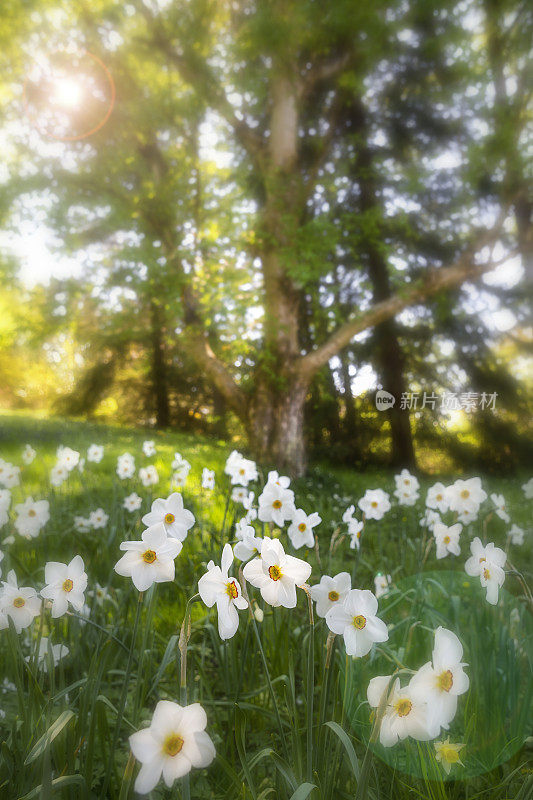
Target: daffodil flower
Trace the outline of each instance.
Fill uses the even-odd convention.
[[[238,628],[239,620],[237,609],[242,610],[246,608],[248,604],[243,596],[239,582],[228,574],[233,562],[233,552],[230,544],[226,544],[223,550],[220,568],[211,561],[207,564],[207,573],[202,576],[198,583],[198,590],[203,602],[210,608],[216,604],[218,615],[218,628],[221,639],[225,640],[233,637]]]
[[[183,546],[179,540],[168,536],[164,525],[160,523],[152,526],[143,532],[141,541],[128,541],[120,543],[120,549],[128,552],[118,561],[114,568],[119,575],[126,577],[131,577],[136,588],[141,592],[146,591],[152,584],[174,580],[175,574],[175,565],[174,560],[181,551]]]
[[[311,573],[311,566],[302,560],[286,554],[280,540],[263,537],[260,556],[247,563],[243,571],[244,578],[253,586],[258,587],[265,602],[275,607],[282,606],[293,609],[297,604],[296,587],[305,584]]]
[[[327,613],[325,619],[328,627],[334,634],[343,635],[347,654],[353,656],[362,657],[370,651],[374,642],[384,642],[388,640],[388,630],[384,622],[375,615],[378,609],[378,602],[374,594],[368,590],[351,589],[347,594],[342,604],[336,604]]]

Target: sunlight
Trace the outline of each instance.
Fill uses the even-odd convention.
[[[56,105],[59,105],[65,108],[74,108],[79,106],[83,95],[83,90],[79,83],[72,79],[68,78],[62,78],[54,81],[53,91],[51,97],[51,102]]]

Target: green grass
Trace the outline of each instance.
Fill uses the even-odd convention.
[[[462,556],[437,562],[432,549],[424,562],[424,533],[419,524],[426,488],[438,478],[422,479],[421,501],[413,508],[393,508],[382,522],[366,524],[359,555],[341,537],[331,549],[331,535],[340,530],[343,511],[370,487],[394,491],[393,473],[340,470],[315,465],[307,478],[294,483],[298,507],[321,513],[318,551],[300,550],[295,554],[312,564],[312,584],[324,573],[352,572],[354,586],[372,589],[376,572],[391,573],[396,588],[380,601],[380,615],[390,626],[390,640],[363,659],[347,659],[341,639],[335,639],[331,668],[325,669],[327,628],[318,618],[311,633],[303,591],[296,610],[265,608],[258,592],[250,587],[254,605],[264,609],[264,620],[256,626],[242,611],[237,636],[224,644],[217,635],[216,614],[199,603],[192,604],[192,631],[188,649],[188,702],[199,701],[207,711],[209,732],[217,748],[217,759],[210,768],[190,773],[191,798],[334,800],[338,798],[457,800],[524,800],[531,796],[532,778],[524,740],[531,729],[531,620],[519,581],[508,574],[500,603],[495,609],[485,602],[483,590],[463,573],[470,539],[476,534],[505,547],[506,525],[487,510],[462,536]],[[218,561],[224,541],[233,541],[233,523],[239,511],[230,503],[223,531],[227,492],[222,466],[234,444],[183,434],[164,434],[61,420],[40,420],[21,415],[0,416],[0,457],[20,464],[23,445],[29,441],[39,453],[31,467],[23,467],[22,485],[12,491],[15,504],[29,494],[50,499],[51,519],[37,540],[26,541],[15,534],[14,544],[4,547],[3,576],[12,566],[22,584],[42,588],[46,560],[68,561],[77,553],[83,555],[91,589],[96,581],[110,589],[110,599],[102,606],[92,604],[90,623],[69,615],[54,621],[46,614],[18,637],[12,630],[1,631],[0,676],[10,682],[1,695],[0,798],[126,798],[132,796],[135,770],[128,754],[127,735],[148,724],[158,698],[180,700],[178,634],[188,599],[196,593],[197,583],[210,557]],[[372,676],[391,673],[397,660],[414,670],[431,657],[432,630],[440,623],[457,632],[463,642],[472,686],[450,728],[450,740],[466,742],[464,765],[447,782],[430,746],[409,741],[388,751],[373,746],[366,761],[370,723],[365,690]],[[197,519],[176,562],[176,581],[151,588],[144,596],[135,641],[133,636],[138,594],[130,581],[113,573],[121,540],[141,537],[140,518],[155,497],[169,494],[170,463],[176,450],[193,464],[183,497]],[[105,456],[100,465],[89,464],[57,490],[47,480],[60,443],[84,452],[91,442],[105,444]],[[524,501],[521,477],[482,478],[487,491],[504,493],[513,521],[528,529],[532,507]],[[120,482],[115,473],[116,457],[126,450],[135,455],[137,467],[155,462],[162,480],[150,493],[135,479]],[[67,644],[71,654],[46,675],[24,660],[42,635]],[[73,518],[101,506],[111,516],[105,529],[82,534],[74,530]],[[509,560],[531,579],[531,531],[523,547],[510,546]],[[216,469],[218,489],[209,497],[199,489],[202,466]],[[123,497],[135,490],[144,498],[141,511],[130,515],[122,507]],[[151,794],[153,798],[182,797],[178,783],[170,791],[160,784]],[[140,446],[145,438],[156,440],[157,458],[144,458]],[[260,636],[268,673],[256,643]],[[2,541],[12,531],[8,525],[0,531]],[[282,542],[290,550],[285,531]]]

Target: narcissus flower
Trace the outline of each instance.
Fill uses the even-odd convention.
[[[203,468],[202,472],[202,476],[201,485],[203,489],[213,490],[215,487],[215,474],[214,470],[211,470],[207,468]]]
[[[127,511],[132,512],[137,510],[141,507],[142,501],[141,497],[137,493],[133,492],[125,498],[123,502],[123,506]]]
[[[524,537],[525,535],[524,530],[514,523],[509,531],[509,536],[512,543],[516,545],[522,545],[524,541]]]
[[[57,463],[59,466],[63,466],[70,472],[77,466],[80,459],[80,453],[67,446],[60,446],[57,450]]]
[[[14,525],[20,535],[26,538],[35,538],[50,518],[49,507],[49,502],[46,500],[34,501],[32,497],[28,497],[24,502],[15,506],[14,510],[17,515]]]
[[[526,482],[526,483],[522,485],[522,489],[524,493],[526,499],[532,499],[533,497],[533,477]]]
[[[84,570],[84,563],[81,555],[76,555],[68,565],[60,562],[48,562],[45,566],[45,586],[40,593],[43,598],[53,601],[51,613],[53,618],[59,617],[66,613],[70,603],[76,611],[80,612],[84,605],[85,601],[84,593],[87,585],[87,575]]]
[[[374,594],[368,590],[351,589],[347,594],[342,604],[337,604],[327,612],[325,619],[328,627],[335,634],[343,635],[347,654],[352,656],[361,657],[367,654],[371,649],[374,642],[384,642],[388,640],[388,630],[384,622],[375,615],[378,609],[378,602]]]
[[[81,533],[85,533],[91,530],[91,524],[89,519],[79,515],[74,516],[74,526],[76,530]]]
[[[319,617],[325,618],[327,613],[336,605],[342,605],[348,593],[351,589],[351,578],[349,573],[342,572],[333,577],[326,575],[322,576],[319,584],[315,585],[310,588],[310,593],[312,598],[316,604],[316,612]]]
[[[0,458],[0,485],[8,489],[14,488],[14,487],[19,485],[20,481],[20,468]]]
[[[236,537],[238,540],[234,548],[234,553],[237,558],[244,562],[255,556],[259,555],[261,551],[262,539],[256,537],[254,528],[248,524],[245,517],[236,524]]]
[[[493,605],[497,605],[499,588],[503,585],[505,578],[504,568],[506,560],[506,555],[504,551],[496,546],[492,543],[483,546],[478,536],[471,543],[471,551],[472,555],[465,564],[465,570],[467,574],[473,577],[479,577],[482,587],[487,589],[486,598],[489,603]]]
[[[50,482],[53,486],[58,487],[62,485],[64,481],[68,478],[69,472],[67,468],[62,464],[56,464],[52,469],[50,473]]]
[[[417,478],[410,473],[407,469],[403,469],[401,473],[395,476],[396,489],[394,493],[397,498],[398,498],[400,505],[413,506],[420,495],[418,495],[419,483]]]
[[[247,608],[247,602],[243,596],[239,582],[234,578],[229,576],[229,571],[233,563],[233,552],[230,544],[226,544],[223,550],[220,568],[211,560],[207,566],[207,573],[202,576],[198,583],[198,590],[203,602],[209,608],[216,604],[218,615],[218,628],[221,639],[226,640],[233,637],[238,628],[239,622],[238,611]]]
[[[118,561],[114,568],[119,575],[126,577],[131,577],[134,584],[139,591],[144,592],[154,583],[170,581],[174,580],[175,574],[175,565],[174,560],[182,549],[182,542],[175,538],[168,538],[164,523],[154,524],[142,533],[142,541],[125,541],[120,544],[120,549],[128,552]]]
[[[469,686],[469,679],[463,668],[468,665],[462,662],[463,648],[457,636],[449,630],[439,627],[435,632],[434,648],[432,654],[432,662],[428,662],[420,668],[411,680],[410,686],[420,699],[428,703],[428,713],[429,727],[434,730],[437,726],[447,729],[456,714],[458,697],[467,691]]]
[[[148,457],[154,456],[156,453],[155,441],[151,440],[145,440],[142,445],[142,450],[145,456]]]
[[[12,619],[16,632],[20,633],[23,629],[28,627],[36,616],[40,613],[41,602],[35,590],[31,587],[18,587],[18,583],[14,570],[11,570],[7,575],[7,580],[2,583],[2,588],[0,591],[0,629],[9,627],[8,618]]]
[[[460,760],[459,751],[466,746],[462,743],[451,743],[448,735],[446,740],[434,743],[435,753],[435,757],[438,762],[440,762],[447,775],[449,775],[453,765],[458,764],[464,766],[463,762]]]
[[[258,499],[259,506],[258,517],[261,522],[271,522],[282,528],[286,521],[290,520],[295,513],[294,494],[292,490],[285,488],[277,482],[267,482],[262,493]]]
[[[389,690],[391,676],[377,676],[370,681],[367,691],[367,698],[371,707],[378,708],[384,693],[389,692],[387,699],[384,713],[381,723],[379,736],[381,744],[385,747],[390,747],[409,736],[420,741],[427,741],[437,737],[439,730],[435,728],[431,729],[428,718],[428,707],[426,702],[421,700],[410,684],[402,688],[398,678],[393,683]]]
[[[322,520],[318,513],[314,512],[308,516],[302,509],[296,509],[292,517],[292,521],[287,531],[290,540],[294,548],[298,549],[305,545],[308,547],[314,547],[314,539],[313,528],[320,524]]]
[[[506,509],[506,502],[504,496],[501,494],[496,494],[494,493],[490,495],[490,500],[494,503],[496,515],[504,521],[504,522],[509,523],[510,519],[509,515]]]
[[[97,529],[105,527],[109,519],[108,514],[101,508],[99,508],[94,511],[90,512],[89,519],[90,524],[93,529]]]
[[[104,447],[101,445],[91,444],[87,450],[87,461],[95,463],[100,463],[103,457],[104,453]]]
[[[142,523],[148,527],[161,523],[164,524],[168,536],[184,541],[190,528],[194,525],[195,519],[192,513],[183,507],[183,499],[181,493],[175,492],[166,499],[159,498],[153,501],[150,511],[142,517]]]
[[[167,787],[171,787],[175,780],[189,773],[192,767],[201,768],[207,767],[214,759],[216,752],[211,739],[205,730],[207,719],[204,709],[197,703],[183,707],[171,701],[161,700],[157,704],[149,727],[132,734],[129,738],[130,747],[134,756],[142,765],[135,783],[135,791],[141,794],[147,794],[156,786],[162,776]]]
[[[286,554],[280,540],[263,537],[260,556],[247,563],[243,571],[244,578],[252,585],[259,588],[264,601],[273,606],[283,606],[287,608],[294,608],[297,602],[296,587],[304,584],[308,579],[311,573],[311,566],[302,560]]]
[[[457,480],[446,490],[450,510],[455,511],[459,514],[466,512],[476,517],[480,504],[488,497],[482,487],[480,477],[475,477],[467,480]]]
[[[448,499],[446,487],[442,483],[438,482],[428,489],[426,500],[426,505],[428,509],[436,510],[442,514],[444,514],[448,509]]]
[[[30,444],[26,444],[22,454],[22,460],[24,464],[28,465],[32,463],[36,456],[36,452]]]
[[[146,467],[141,467],[139,470],[139,477],[144,487],[155,485],[159,482],[159,478],[157,470],[154,465],[150,465]]]
[[[232,451],[226,462],[224,472],[230,476],[232,485],[240,485],[246,487],[252,481],[257,480],[258,476],[257,468],[255,462],[245,458],[237,451]]]
[[[42,637],[39,644],[39,650],[37,656],[37,663],[44,668],[44,672],[48,672],[51,654],[52,663],[54,667],[57,666],[59,662],[69,654],[69,649],[66,645],[62,644],[49,645],[49,639],[46,637]],[[30,661],[30,657],[26,657],[26,661]]]
[[[391,582],[391,575],[386,575],[379,573],[375,577],[374,581],[375,587],[375,591],[374,593],[377,599],[378,598],[386,594],[389,590]]]
[[[367,519],[374,519],[378,520],[382,519],[385,513],[389,511],[391,507],[389,497],[387,493],[380,489],[369,490],[366,491],[364,496],[359,500],[358,505],[361,510]]]
[[[117,462],[117,467],[116,471],[119,478],[123,480],[134,477],[135,471],[135,461],[133,457],[130,453],[126,452],[118,457]]]
[[[456,555],[460,555],[460,549],[459,540],[462,528],[461,524],[457,523],[449,527],[440,522],[436,522],[433,527],[433,533],[436,544],[436,555],[437,559],[442,559],[449,553]]]

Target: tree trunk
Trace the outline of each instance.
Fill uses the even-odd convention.
[[[170,423],[170,419],[167,372],[164,350],[161,311],[159,304],[153,299],[150,304],[151,325],[152,367],[152,386],[154,398],[156,421],[157,428],[164,428],[168,427]]]

